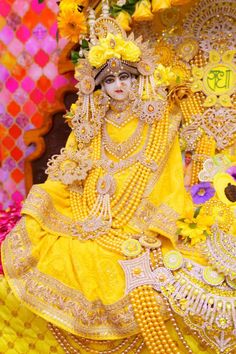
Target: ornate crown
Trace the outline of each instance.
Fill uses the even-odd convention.
[[[106,113],[107,107],[106,96],[101,92],[95,92],[97,87],[108,74],[116,75],[123,71],[127,71],[133,75],[138,76],[137,84],[137,89],[135,93],[135,101],[142,111],[144,110],[145,117],[151,114],[150,123],[158,116],[162,116],[165,107],[166,95],[164,91],[158,90],[157,86],[161,86],[159,73],[164,69],[156,65],[157,60],[154,49],[148,42],[143,42],[142,37],[135,38],[133,32],[128,36],[116,20],[109,16],[109,6],[107,0],[103,0],[101,15],[96,19],[94,10],[90,9],[88,17],[89,32],[87,49],[81,47],[80,54],[80,58],[75,68],[75,77],[78,82],[76,86],[79,90],[75,110],[70,112],[66,117],[71,119],[71,124],[78,140],[84,143],[88,143],[97,133],[101,127],[101,123]],[[168,80],[172,73],[167,70],[166,75],[160,74]],[[150,107],[150,111],[146,112]]]

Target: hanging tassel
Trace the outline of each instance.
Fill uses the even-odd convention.
[[[110,228],[112,224],[112,216],[110,202],[110,197],[114,194],[115,190],[115,182],[114,178],[110,175],[106,175],[99,178],[97,185],[98,196],[94,205],[87,218],[82,222],[81,221],[81,226],[84,232],[88,232],[99,231],[103,232]]]
[[[104,196],[99,195],[96,201],[94,206],[89,215],[81,224],[81,226],[84,232],[86,232],[103,231],[103,232],[111,227],[112,221],[112,217],[110,205],[110,198],[109,194],[105,194]]]

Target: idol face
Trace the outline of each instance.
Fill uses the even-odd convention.
[[[102,84],[102,88],[106,93],[108,95],[113,99],[118,101],[122,101],[128,98],[129,93],[131,89],[132,81],[131,74],[127,72],[124,71],[115,76],[116,75],[109,75],[103,80]]]

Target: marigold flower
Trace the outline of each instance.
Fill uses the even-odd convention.
[[[79,6],[86,7],[88,6],[89,1],[87,0],[61,0],[59,4],[59,7],[62,11],[69,8],[73,8],[73,10],[77,10]]]
[[[62,11],[60,11],[58,18],[58,26],[61,36],[62,36],[73,42],[78,42],[81,34],[85,34],[87,31],[87,27],[86,20],[84,14],[78,11],[74,11],[73,8],[67,8]]]

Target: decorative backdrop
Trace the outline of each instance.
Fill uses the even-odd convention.
[[[13,201],[18,201],[24,198],[25,194],[24,183],[24,160],[33,148],[26,149],[23,139],[24,131],[42,126],[44,112],[54,103],[56,90],[67,83],[67,79],[58,74],[57,66],[58,56],[65,43],[64,39],[57,40],[57,33],[56,18],[58,10],[56,0],[48,0],[41,4],[36,0],[0,0],[0,138],[0,207],[7,208]]]

